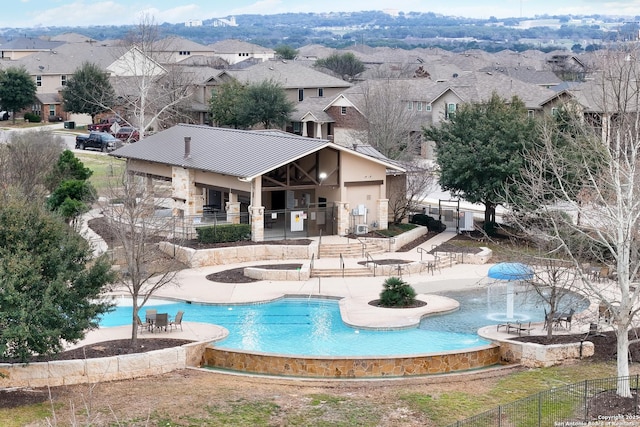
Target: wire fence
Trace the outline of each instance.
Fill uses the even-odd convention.
[[[639,374],[635,376],[588,380],[582,382],[551,389],[498,407],[466,419],[458,421],[446,427],[557,427],[606,425],[615,426],[640,426],[640,412],[638,408],[638,390]],[[618,384],[629,384],[632,391],[632,397],[625,400],[623,406],[619,406],[620,401],[615,397]]]

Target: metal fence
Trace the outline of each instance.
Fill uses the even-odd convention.
[[[638,389],[639,375],[635,376],[590,380],[548,390],[498,407],[466,419],[455,422],[446,427],[558,427],[600,425],[640,425],[640,413],[638,409]],[[603,413],[601,404],[608,402],[615,396],[617,387],[620,382],[628,382],[634,396],[629,400],[628,411],[621,407],[611,408],[610,412]]]

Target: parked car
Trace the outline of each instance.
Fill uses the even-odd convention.
[[[112,117],[108,118],[101,119],[99,123],[95,124],[89,124],[86,128],[90,131],[111,132],[112,126],[116,123],[121,126],[123,126],[127,123],[119,117]]]
[[[7,111],[0,111],[0,120],[8,120],[10,117],[10,113]]]
[[[75,147],[78,149],[83,150],[87,148],[98,148],[103,152],[112,151],[121,146],[122,142],[112,135],[105,132],[91,132],[90,134],[78,135],[76,137],[76,142]]]
[[[137,142],[139,139],[139,132],[136,128],[129,126],[124,126],[119,129],[115,135],[116,138],[122,141],[127,142]]]

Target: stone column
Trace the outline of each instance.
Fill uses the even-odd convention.
[[[349,207],[349,203],[346,202],[336,201],[335,204],[337,212],[337,234],[341,236],[345,235],[349,228],[349,220],[350,216]]]
[[[227,218],[227,222],[234,224],[240,224],[240,202],[238,202],[238,194],[229,192],[229,200],[225,206]]]
[[[384,230],[388,228],[388,219],[389,199],[379,199],[377,202],[378,229]]]
[[[180,213],[188,216],[199,215],[202,213],[202,209],[204,198],[202,191],[195,186],[195,171],[181,167],[174,166],[172,169],[172,185],[173,211],[174,216],[180,216]]]
[[[262,206],[250,206],[249,210],[251,222],[252,241],[259,242],[264,241],[264,216],[265,208]]]

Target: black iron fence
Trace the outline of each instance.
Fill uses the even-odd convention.
[[[466,419],[455,422],[446,427],[558,427],[581,426],[621,426],[625,425],[634,426],[640,425],[640,412],[638,408],[638,392],[639,375],[590,380],[548,390],[498,407]],[[617,406],[616,391],[619,384],[629,384],[633,397],[626,400],[624,406]]]

